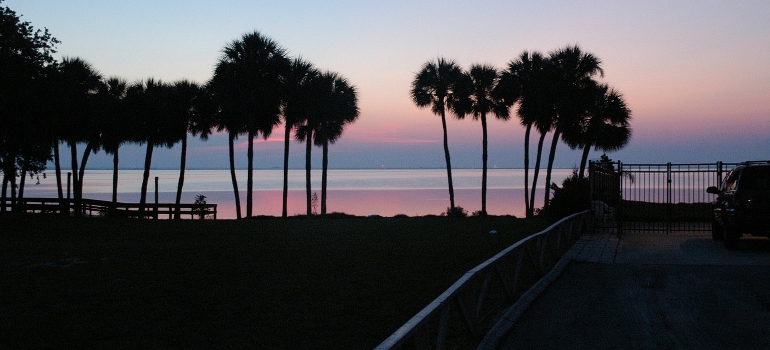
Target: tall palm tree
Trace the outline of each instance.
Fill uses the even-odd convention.
[[[534,206],[535,190],[539,173],[543,144],[546,135],[552,127],[555,116],[555,110],[550,89],[551,85],[548,60],[539,52],[529,52],[525,51],[515,60],[509,62],[508,67],[501,75],[500,81],[495,91],[504,104],[511,106],[517,102],[519,106],[516,110],[520,123],[526,127],[524,145],[525,214],[528,219],[534,215]],[[529,187],[529,180],[530,136],[533,125],[540,134],[537,150],[531,193]]]
[[[211,113],[215,127],[218,132],[226,131],[228,135],[228,156],[230,168],[231,181],[233,186],[236,215],[236,219],[242,219],[242,214],[240,196],[238,184],[235,170],[234,141],[244,132],[244,128],[234,108],[223,109],[222,106],[232,102],[226,101],[226,97],[231,96],[233,86],[226,84],[225,76],[229,75],[230,66],[221,65],[217,67],[218,73],[215,73],[215,78],[212,78],[207,85],[209,90],[210,105],[208,113]],[[216,77],[219,73],[219,78]]]
[[[482,195],[481,216],[487,216],[486,199],[487,185],[488,153],[488,142],[487,121],[486,117],[488,113],[492,113],[496,118],[503,120],[509,120],[509,111],[503,100],[499,99],[493,92],[499,80],[500,75],[495,67],[487,65],[473,65],[467,73],[465,81],[467,85],[464,90],[462,102],[458,104],[464,113],[472,114],[474,120],[480,120],[482,125]]]
[[[341,136],[344,130],[345,125],[354,122],[359,116],[358,100],[356,90],[345,78],[338,75],[337,73],[329,72],[322,74],[322,80],[329,84],[325,87],[329,89],[323,94],[327,97],[323,100],[324,105],[319,108],[326,114],[321,117],[316,131],[315,144],[322,147],[322,179],[321,212],[322,216],[326,214],[327,204],[328,153],[329,144],[334,144]]]
[[[425,63],[415,77],[411,85],[411,97],[413,101],[419,108],[430,107],[432,112],[441,117],[443,132],[443,141],[447,172],[449,194],[450,198],[450,209],[454,209],[455,205],[450,156],[448,144],[448,140],[446,118],[446,113],[447,109],[458,115],[455,108],[457,97],[455,94],[455,86],[463,77],[462,71],[454,61],[439,58],[434,61],[430,61]]]
[[[240,39],[226,45],[216,67],[213,86],[218,90],[222,110],[232,117],[248,135],[248,164],[246,217],[252,217],[253,199],[253,139],[260,134],[265,138],[269,137],[274,127],[280,122],[281,106],[283,94],[281,81],[290,64],[283,49],[275,42],[256,31],[245,35]]]
[[[160,146],[171,147],[181,139],[179,128],[174,127],[172,101],[172,88],[169,84],[150,78],[145,81],[133,84],[127,91],[128,106],[133,113],[141,134],[141,142],[146,143],[145,159],[140,198],[140,216],[144,214],[152,159],[154,148]]]
[[[117,202],[117,192],[119,173],[119,149],[122,144],[132,141],[136,136],[133,130],[134,123],[126,117],[126,111],[124,103],[128,86],[127,82],[122,78],[112,77],[107,80],[103,86],[104,90],[100,92],[102,106],[100,109],[103,114],[105,119],[104,128],[102,134],[102,141],[105,152],[113,155],[113,166],[112,201],[113,207]]]
[[[200,135],[201,139],[207,140],[212,128],[211,119],[206,114],[202,113],[199,100],[206,98],[203,94],[206,91],[197,84],[186,80],[182,80],[174,83],[172,87],[173,93],[173,116],[175,128],[178,128],[181,138],[180,167],[180,171],[175,202],[176,207],[175,212],[175,219],[181,219],[181,210],[180,206],[185,174],[188,138],[188,133],[196,136]]]
[[[579,174],[579,178],[583,178],[590,148],[607,152],[623,148],[631,138],[631,130],[630,123],[631,113],[621,93],[605,84],[599,84],[594,89],[595,100],[588,113],[581,121],[579,127],[565,130],[563,134],[563,139],[571,149],[582,149],[582,153]]]
[[[311,77],[308,82],[306,93],[304,99],[307,104],[308,112],[301,121],[301,124],[297,126],[295,134],[296,141],[305,142],[305,171],[306,205],[306,215],[309,217],[313,215],[312,200],[311,176],[312,164],[312,145],[317,137],[317,133],[324,118],[330,114],[323,109],[328,107],[328,103],[331,89],[327,87],[331,86],[329,74],[318,74]]]
[[[300,58],[293,59],[284,81],[286,85],[283,107],[284,131],[284,153],[283,176],[283,188],[282,217],[287,217],[288,193],[288,174],[289,152],[291,131],[301,125],[306,119],[312,108],[310,101],[310,82],[320,73],[308,62]]]
[[[555,151],[559,140],[564,130],[578,127],[583,117],[587,114],[593,100],[592,90],[596,83],[594,78],[603,76],[600,59],[590,53],[583,52],[578,45],[564,47],[549,54],[549,59],[553,65],[555,96],[555,105],[558,116],[554,126],[553,138],[549,155],[544,198],[544,208],[548,207],[549,202],[551,173],[555,156]]]
[[[73,178],[73,191],[75,203],[75,215],[80,215],[79,204],[82,197],[82,181],[87,161],[92,151],[99,150],[100,144],[101,126],[98,122],[96,110],[96,96],[100,90],[103,90],[103,83],[101,74],[85,61],[79,58],[65,58],[60,66],[60,83],[59,90],[62,112],[64,119],[62,133],[64,138],[70,147]],[[78,168],[77,144],[85,142],[86,146]]]

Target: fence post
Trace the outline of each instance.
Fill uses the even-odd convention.
[[[156,175],[155,180],[155,200],[154,213],[155,219],[158,219],[158,205],[159,201],[158,196],[158,183],[159,179]]]
[[[721,185],[722,180],[722,176],[723,162],[722,161],[718,161],[717,164],[717,187],[720,187]]]
[[[616,209],[615,218],[617,229],[617,235],[619,239],[622,236],[623,220],[624,211],[623,213],[624,202],[623,193],[624,189],[623,186],[624,182],[623,177],[623,163],[619,160],[617,161],[618,181],[619,181],[618,188],[618,203]]]
[[[666,233],[668,236],[671,232],[672,211],[673,207],[672,198],[671,188],[672,180],[672,163],[668,161],[666,172],[667,176],[666,183],[666,201],[667,205],[666,222]]]

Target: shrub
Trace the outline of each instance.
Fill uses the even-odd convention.
[[[466,210],[461,207],[457,206],[453,207],[448,207],[447,209],[446,216],[460,218],[467,217],[468,214]]]
[[[573,170],[572,175],[563,180],[561,188],[554,183],[550,184],[553,195],[548,207],[544,211],[547,220],[554,222],[574,213],[582,211],[590,208],[590,183],[588,178],[580,178],[578,174],[577,170]]]

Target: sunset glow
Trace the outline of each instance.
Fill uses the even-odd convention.
[[[757,0],[735,2],[665,1],[514,2],[494,1],[473,5],[467,2],[351,1],[335,2],[235,1],[215,4],[209,1],[161,2],[143,1],[121,4],[111,2],[7,0],[3,3],[38,28],[47,27],[61,42],[56,57],[77,56],[87,60],[105,76],[122,76],[130,81],[153,77],[169,82],[184,78],[203,83],[209,79],[223,45],[254,29],[274,39],[294,56],[301,56],[321,69],[336,70],[357,87],[361,116],[331,148],[330,167],[442,167],[441,120],[427,109],[418,109],[409,98],[409,85],[422,63],[440,56],[456,60],[465,70],[473,63],[491,64],[501,69],[524,50],[546,53],[574,43],[602,59],[605,75],[602,81],[622,92],[632,111],[633,138],[626,148],[609,156],[628,162],[656,161],[704,162],[770,158],[770,60],[770,26],[770,2]],[[490,122],[490,162],[505,167],[522,167],[524,129],[515,118],[507,122]],[[455,166],[472,168],[481,166],[481,128],[479,122],[448,118],[449,144]],[[216,134],[206,143],[190,137],[189,168],[219,166],[226,158],[227,138]],[[268,140],[258,140],[259,165],[268,168],[282,166],[282,130],[276,129]],[[578,155],[560,144],[555,165],[568,168],[579,162]],[[129,145],[124,152],[126,167],[141,167],[142,147]],[[174,168],[178,151],[176,147],[152,162],[157,167]],[[305,150],[292,142],[291,166],[302,167]],[[110,167],[109,158],[96,154],[89,166]],[[246,139],[238,138],[236,151],[244,151]]]

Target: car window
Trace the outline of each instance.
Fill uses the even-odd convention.
[[[770,190],[770,167],[759,166],[761,167],[751,167],[744,169],[740,184],[741,190]]]
[[[736,169],[734,169],[729,173],[727,178],[725,180],[724,190],[726,191],[735,190],[737,183],[738,177],[739,179],[740,170]]]

